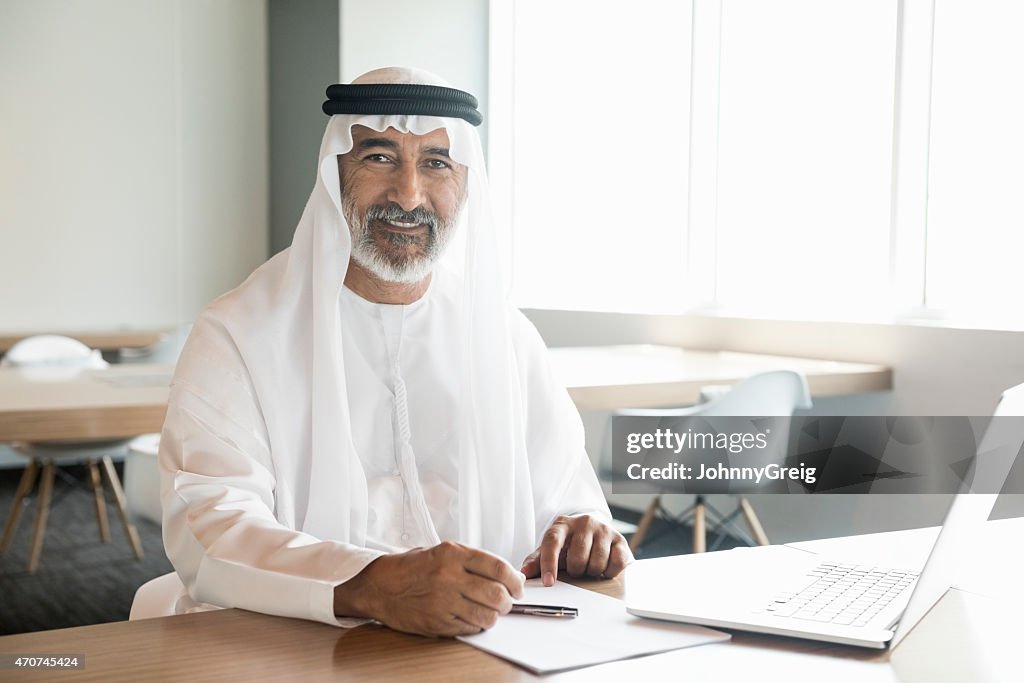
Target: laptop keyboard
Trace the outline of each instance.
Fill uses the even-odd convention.
[[[823,562],[809,572],[810,584],[797,592],[783,592],[772,598],[767,605],[757,608],[754,612],[789,618],[841,625],[866,626],[898,597],[912,587],[918,577],[918,572],[888,569],[862,565]]]

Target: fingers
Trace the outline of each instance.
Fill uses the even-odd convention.
[[[509,592],[504,585],[492,580],[470,575],[461,587],[461,596],[483,607],[502,615],[507,614],[512,608],[513,600]]]
[[[523,575],[515,570],[504,560],[483,551],[460,547],[464,552],[463,567],[467,573],[459,583],[460,597],[452,606],[452,615],[456,618],[452,627],[458,631],[453,635],[473,633],[493,627],[499,616],[510,612],[513,603],[512,594],[522,595]]]
[[[456,602],[452,608],[453,615],[470,628],[469,633],[474,633],[494,627],[500,614],[495,610],[483,606],[471,600],[463,599]],[[460,631],[459,635],[464,634]]]
[[[539,548],[525,558],[520,571],[524,574],[526,578],[537,578],[540,574]]]
[[[557,578],[558,564],[559,557],[569,533],[569,527],[567,518],[559,518],[544,534],[539,551],[539,558],[541,578],[544,586],[553,586]]]
[[[611,534],[602,530],[594,535],[589,557],[586,565],[584,571],[588,576],[595,577],[599,577],[605,574],[607,570],[614,538]]]
[[[613,578],[622,572],[629,563],[633,561],[633,557],[628,544],[621,535],[612,542],[610,555],[603,575],[608,578]]]
[[[611,578],[618,575],[633,558],[625,540],[619,533],[598,519],[589,515],[580,515],[576,517],[559,517],[546,532],[539,549],[524,560],[523,573],[530,578],[540,575],[546,586],[552,585],[557,577],[557,570],[560,565],[564,567],[569,575],[575,577],[585,576]]]
[[[570,574],[615,577],[633,560],[624,538],[597,518],[581,515],[577,517],[559,517],[545,533],[540,547],[523,561],[523,573],[518,572],[506,561],[492,554],[447,541],[432,548],[383,557],[370,564],[359,576],[386,589],[372,592],[381,595],[401,596],[400,600],[380,603],[370,615],[397,630],[436,636],[455,636],[475,633],[492,627],[500,616],[511,611],[513,599],[523,597],[525,575],[540,576],[545,585],[554,585],[560,565]]]
[[[463,563],[465,570],[477,576],[497,582],[503,586],[510,595],[517,598],[523,596],[524,582],[523,574],[515,570],[508,562],[501,558],[484,551],[467,548],[462,548],[466,553]]]
[[[429,637],[453,637],[476,634],[484,630],[481,626],[464,620],[453,612],[444,616],[428,619],[421,625],[406,629],[400,626],[396,629]]]
[[[594,531],[582,524],[583,528],[576,531],[572,534],[569,540],[565,566],[569,576],[578,577],[584,575],[588,565],[594,540]]]

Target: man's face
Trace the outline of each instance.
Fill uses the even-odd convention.
[[[450,160],[448,133],[442,128],[423,135],[401,133],[392,128],[381,132],[357,125],[352,127],[353,149],[338,159],[343,211],[352,233],[352,258],[380,279],[391,282],[419,282],[430,272],[449,241],[465,194],[467,179],[467,167]]]

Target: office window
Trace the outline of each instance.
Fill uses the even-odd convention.
[[[1004,319],[1023,310],[1019,301],[1021,258],[1024,253],[1024,132],[1024,41],[1024,6],[1020,2],[987,0],[975,2],[937,2],[935,21],[928,211],[926,305],[958,318]]]
[[[843,0],[729,0],[722,3],[719,85],[716,304],[731,310],[763,313],[861,309],[884,302],[888,283],[892,124],[896,27],[894,2],[879,0],[850,2]]]
[[[516,1],[505,29],[509,40],[492,42],[492,65],[510,62],[508,83],[492,82],[492,94],[508,91],[508,121],[493,126],[499,139],[508,139],[515,171],[502,183],[512,221],[515,301],[528,307],[645,312],[718,311],[729,314],[828,319],[985,318],[1002,327],[1024,323],[1014,295],[1015,262],[1024,247],[1024,205],[1017,198],[1024,183],[1024,89],[1019,88],[1024,60],[1024,6],[1008,0],[898,2],[891,0],[702,0],[688,3]]]
[[[586,0],[520,1],[515,4],[514,23],[513,280],[517,303],[524,306],[601,310],[652,310],[669,304],[682,295],[684,274],[681,264],[686,236],[689,115],[690,3],[644,0],[628,3]]]

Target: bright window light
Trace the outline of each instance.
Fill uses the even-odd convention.
[[[501,101],[492,120],[502,154],[496,189],[504,192],[501,216],[512,216],[513,290],[517,305],[536,308],[637,312],[709,311],[759,317],[880,321],[938,318],[950,323],[1018,328],[1024,322],[1017,281],[1024,244],[1024,90],[1019,86],[1024,58],[1024,3],[1007,0],[894,2],[889,0],[733,0],[603,2],[518,0],[513,4],[492,1],[492,73],[507,74],[490,85]]]
[[[859,316],[884,306],[888,288],[894,75],[896,43],[896,3],[888,1],[802,0],[727,0],[722,4],[718,166],[718,252],[716,301],[728,310],[765,314],[836,315]]]
[[[1024,41],[1024,3],[988,0],[976,2],[942,2],[936,4],[934,48],[927,243],[926,304],[958,319],[1021,319],[1021,258],[1024,253],[1024,119]]]
[[[687,210],[690,56],[690,3],[638,0],[629,3],[585,0],[518,0],[515,12],[514,68],[513,289],[518,306],[619,311],[678,310],[682,308]]]

